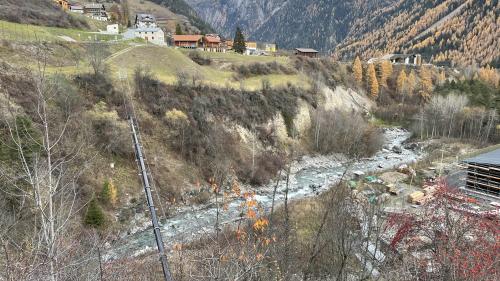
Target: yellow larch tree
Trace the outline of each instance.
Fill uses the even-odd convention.
[[[109,204],[114,205],[117,203],[118,199],[118,193],[117,188],[113,183],[111,179],[104,183],[103,188],[101,194],[101,199],[106,203],[111,203]]]
[[[439,79],[439,85],[443,85],[445,83],[446,79],[446,75],[444,70],[441,70],[439,74],[438,81]]]
[[[409,74],[406,80],[406,88],[409,96],[412,96],[416,86],[417,82],[417,77],[414,70],[412,69]]]
[[[383,86],[387,87],[387,82],[388,78],[392,75],[393,69],[391,61],[385,60],[379,64],[379,69],[380,85]]]
[[[493,87],[497,87],[499,86],[500,76],[497,71],[489,66],[487,66],[480,69],[479,70],[477,74],[478,74],[478,78],[486,83],[487,83]]]
[[[357,55],[353,63],[352,68],[355,79],[358,83],[361,83],[363,78],[363,73],[362,64],[360,59]]]
[[[379,92],[379,84],[377,78],[374,64],[369,64],[367,73],[368,77],[367,76],[368,79],[370,95],[373,100],[375,100],[378,98]]]
[[[430,99],[433,88],[433,83],[430,69],[427,67],[422,67],[420,73],[421,85],[421,89],[420,93],[423,100],[427,101]]]
[[[406,91],[407,77],[405,69],[403,68],[400,72],[397,78],[397,88],[398,94],[400,94],[403,98],[404,101],[404,96],[406,95]]]

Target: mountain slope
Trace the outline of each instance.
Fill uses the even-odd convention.
[[[12,22],[27,24],[32,24],[48,26],[63,27],[87,27],[87,23],[66,13],[56,6],[52,0],[25,0],[21,1],[17,0],[0,0],[0,20],[4,20]]]
[[[289,0],[255,0],[251,1],[245,0],[186,0],[198,13],[204,20],[224,36],[232,36],[237,26],[240,26],[247,35],[251,34],[266,21],[288,1]]]
[[[200,30],[201,33],[211,33],[214,31],[212,27],[199,17],[196,11],[191,8],[184,0],[149,0],[149,1],[163,6],[167,8],[174,13],[187,17],[191,24]]]
[[[317,0],[274,0],[270,1],[256,0],[249,1],[237,0],[186,0],[199,14],[204,20],[211,24],[222,34],[231,35],[237,25],[242,27],[252,40],[276,42],[281,48],[292,49],[298,47],[313,47],[325,53],[333,51],[338,58],[349,59],[358,53],[366,58],[387,52],[417,52],[422,53],[427,62],[469,64],[476,62],[481,65],[491,64],[498,65],[500,39],[498,17],[500,9],[498,0],[430,0],[426,1],[410,0],[353,0],[339,1]]]
[[[421,53],[430,62],[437,63],[469,65],[474,64],[499,66],[500,46],[500,28],[498,28],[499,21],[500,7],[498,0],[464,0],[427,1],[423,3],[419,1],[406,0],[400,2],[391,10],[384,11],[379,17],[385,18],[384,24],[375,28],[371,28],[373,20],[358,19],[354,22],[352,31],[340,46],[336,47],[336,55],[341,58],[349,58],[358,53],[366,58],[386,53],[400,52],[405,53]]]

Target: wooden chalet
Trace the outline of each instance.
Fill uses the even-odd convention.
[[[226,47],[220,36],[216,34],[208,34],[203,37],[203,48],[205,51],[216,52],[224,52],[226,51]]]
[[[313,49],[307,48],[296,48],[295,51],[295,55],[308,57],[313,58],[319,57],[318,56],[319,52]]]
[[[201,35],[173,35],[173,39],[175,47],[195,49],[198,48],[202,47],[202,42],[203,36]]]

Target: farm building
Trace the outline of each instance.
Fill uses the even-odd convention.
[[[298,48],[295,50],[295,54],[299,56],[304,56],[308,57],[315,58],[317,57],[319,52],[313,49],[307,48]]]
[[[202,44],[203,35],[173,35],[173,40],[176,47],[193,49],[200,48]]]
[[[498,197],[500,197],[500,149],[488,153],[482,154],[464,161],[467,168],[466,188]]]

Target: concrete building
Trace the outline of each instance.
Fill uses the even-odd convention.
[[[110,34],[119,34],[119,25],[117,24],[113,24],[111,25],[107,25],[107,33]]]
[[[409,65],[418,66],[422,65],[422,58],[420,54],[388,54],[378,58],[372,58],[368,60],[369,64],[373,63],[377,63],[383,61],[389,61],[393,64],[398,64]]]
[[[467,168],[466,188],[500,198],[500,149],[464,160]]]

